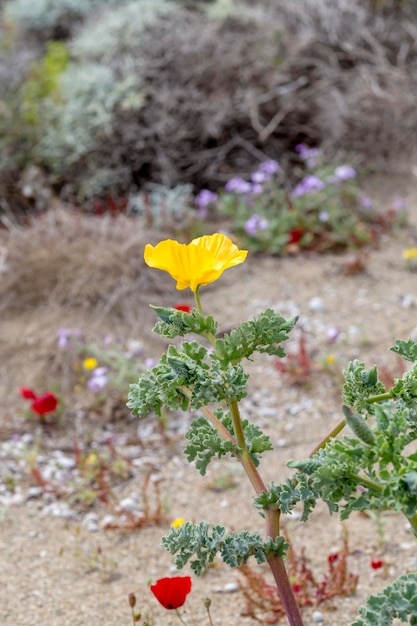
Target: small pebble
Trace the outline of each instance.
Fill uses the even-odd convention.
[[[314,611],[312,617],[313,623],[322,623],[324,620],[323,613],[322,615],[321,611]]]
[[[101,528],[105,528],[108,526],[110,526],[116,523],[116,520],[114,516],[110,515],[105,515],[100,522],[100,526]]]
[[[119,502],[119,507],[121,510],[125,510],[131,512],[136,512],[138,508],[138,505],[136,501],[131,497],[127,497],[123,499]]]
[[[234,582],[229,582],[224,585],[222,590],[223,590],[224,593],[233,593],[239,590],[239,586],[238,583]]]
[[[310,299],[308,303],[308,307],[310,311],[315,312],[320,312],[324,311],[324,305],[323,300],[319,297],[318,296]]]

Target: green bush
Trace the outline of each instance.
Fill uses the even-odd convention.
[[[10,0],[5,7],[6,16],[18,25],[18,27],[24,30],[31,30],[35,31],[43,37],[47,37],[52,33],[54,29],[61,27],[66,31],[74,21],[78,21],[85,17],[92,12],[97,11],[107,6],[118,6],[126,0]]]
[[[395,158],[394,165],[408,162],[417,140],[414,24],[402,12],[400,17],[372,12],[370,5],[356,0],[294,0],[290,3],[276,3],[259,0],[224,0],[191,2],[187,0],[9,0],[4,7],[11,33],[17,31],[15,43],[34,51],[26,71],[6,71],[14,55],[0,54],[0,110],[0,171],[35,164],[45,170],[58,193],[77,202],[110,194],[125,195],[142,189],[148,182],[169,187],[186,184],[216,189],[233,176],[249,176],[261,159],[278,159],[287,172],[291,170],[291,154],[296,144],[323,145],[331,158],[339,150],[358,153],[358,160],[375,167]]]

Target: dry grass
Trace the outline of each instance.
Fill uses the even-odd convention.
[[[34,220],[29,228],[13,227],[3,235],[3,272],[0,284],[0,313],[28,310],[47,305],[53,309],[72,310],[83,310],[85,314],[94,315],[96,322],[109,315],[131,324],[131,316],[147,305],[151,296],[156,294],[163,296],[170,284],[163,273],[144,271],[143,250],[145,243],[165,238],[164,234],[145,232],[139,219],[120,216],[115,219],[108,216],[96,218],[69,211],[60,210],[49,212]]]
[[[19,386],[47,386],[59,378],[65,378],[68,359],[64,352],[57,349],[57,330],[61,327],[80,328],[91,336],[103,337],[109,332],[122,339],[146,339],[147,345],[154,345],[159,340],[149,333],[155,320],[148,303],[173,305],[175,297],[174,284],[167,274],[146,268],[143,259],[143,249],[146,242],[154,243],[164,238],[164,233],[144,232],[139,220],[123,216],[113,219],[108,216],[96,218],[64,210],[49,211],[26,228],[14,226],[0,234],[0,398],[7,404],[10,393],[16,395]]]

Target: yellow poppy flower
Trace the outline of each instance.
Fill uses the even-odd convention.
[[[147,265],[168,272],[177,283],[176,288],[181,290],[189,287],[194,293],[199,286],[213,282],[218,279],[225,269],[241,264],[246,260],[247,250],[240,250],[226,235],[217,233],[216,234],[203,236],[195,239],[188,244],[181,244],[174,240],[164,240],[158,243],[155,247],[149,244],[145,246],[144,258]]]

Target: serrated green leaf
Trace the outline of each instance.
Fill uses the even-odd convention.
[[[285,352],[279,344],[289,338],[288,334],[294,327],[298,318],[288,320],[272,310],[272,309],[268,309],[253,319],[242,323],[228,334],[225,334],[222,339],[217,339],[215,345],[215,352],[212,358],[217,358],[223,363],[238,363],[244,358],[250,358],[254,352],[263,352],[272,355],[276,355],[281,357],[285,356]]]
[[[245,564],[251,556],[254,556],[258,563],[263,563],[270,554],[284,557],[288,546],[281,535],[275,539],[269,538],[265,542],[259,534],[246,531],[235,531],[228,533],[224,526],[217,525],[211,528],[205,521],[197,524],[187,522],[176,529],[171,528],[168,536],[163,537],[162,544],[171,554],[176,555],[176,566],[181,569],[188,561],[192,570],[199,576],[204,573],[217,554],[219,554],[225,563],[231,567],[235,567]]]
[[[409,341],[397,340],[394,346],[389,349],[398,354],[408,361],[415,362],[417,361],[417,343],[411,339],[407,340]]]

